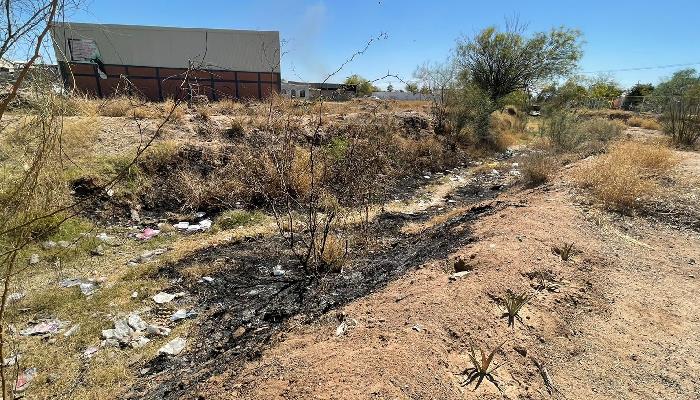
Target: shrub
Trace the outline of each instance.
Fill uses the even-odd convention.
[[[584,141],[584,137],[579,129],[580,127],[576,116],[572,113],[564,111],[560,111],[552,114],[543,122],[541,129],[541,133],[550,140],[551,144],[558,150],[573,150]]]
[[[580,186],[590,189],[593,194],[608,207],[616,209],[632,209],[641,205],[641,201],[655,193],[657,186],[654,177],[670,169],[675,163],[670,150],[658,144],[646,144],[632,141],[617,144],[611,147],[608,152],[579,170],[575,175],[575,179]]]
[[[640,127],[645,129],[656,130],[661,130],[662,126],[655,119],[637,116],[635,116],[630,118],[626,121],[627,125],[634,127]]]
[[[666,106],[662,119],[663,128],[666,133],[671,136],[675,144],[686,146],[694,146],[700,137],[700,99],[694,98],[685,97],[671,99]]]
[[[625,124],[617,120],[612,120],[599,118],[595,118],[582,122],[579,127],[580,131],[584,133],[589,140],[594,140],[604,142],[611,140],[619,136],[625,128]]]
[[[525,183],[527,185],[532,187],[540,185],[547,182],[555,172],[558,166],[555,157],[541,153],[537,153],[531,155],[522,162],[522,171]]]
[[[216,220],[215,225],[223,230],[233,229],[242,226],[247,226],[256,224],[262,221],[264,217],[262,213],[257,211],[251,212],[243,210],[229,210],[220,214]]]

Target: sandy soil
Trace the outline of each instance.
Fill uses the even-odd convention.
[[[223,373],[203,383],[192,398],[301,399],[433,399],[505,398],[520,399],[561,398],[572,399],[700,399],[700,307],[697,303],[700,255],[700,233],[648,219],[606,213],[578,203],[564,175],[548,186],[500,196],[500,210],[462,228],[477,239],[447,259],[430,263],[396,281],[380,291],[345,306],[339,314],[358,323],[341,336],[335,334],[340,319],[330,314],[314,325],[297,324],[276,338],[260,358],[249,362],[242,369]],[[470,345],[492,348],[505,341],[494,362],[504,364],[493,374],[503,392],[485,380],[478,389],[462,386]],[[535,292],[538,271],[550,276],[550,290],[539,291],[522,312],[523,322],[509,329],[498,305],[506,290]],[[700,171],[697,153],[681,154],[679,171],[697,176]],[[454,258],[462,257],[475,269],[465,277],[449,280]],[[552,247],[574,241],[575,255],[566,263],[552,253]],[[538,364],[546,369],[554,391],[550,395],[542,377]]]

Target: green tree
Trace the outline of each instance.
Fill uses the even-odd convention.
[[[581,35],[579,31],[562,27],[546,32],[535,33],[531,36],[525,36],[522,27],[516,24],[501,32],[494,27],[485,29],[472,38],[464,39],[458,42],[455,59],[459,69],[459,76],[463,84],[471,83],[486,93],[494,104],[498,104],[500,99],[517,90],[527,90],[539,83],[569,74],[575,69],[582,55],[581,42]]]
[[[653,93],[653,97],[666,98],[682,96],[687,97],[700,97],[700,73],[694,69],[691,68],[678,71],[669,78],[659,83]]]
[[[590,98],[597,100],[607,100],[609,101],[619,97],[623,92],[623,90],[618,83],[613,80],[609,78],[602,77],[593,81],[590,85],[588,89],[588,94]]]
[[[354,74],[348,77],[347,77],[344,83],[350,85],[356,85],[357,89],[357,95],[371,95],[375,91],[379,90],[368,80],[356,74]]]
[[[408,93],[409,92],[414,95],[419,92],[418,84],[416,83],[409,83],[411,82],[407,83],[406,82],[405,89]]]
[[[646,97],[650,96],[654,92],[654,87],[651,83],[644,84],[638,83],[633,86],[629,91],[625,97],[622,106],[623,109],[627,110],[636,109],[644,101]]]
[[[394,88],[393,85],[389,84],[387,87],[387,91],[389,92],[393,92]]]

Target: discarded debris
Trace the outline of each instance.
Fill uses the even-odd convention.
[[[108,242],[115,238],[113,236],[109,236],[104,232],[100,232],[102,233],[98,233],[95,237],[97,237],[95,238],[102,242]]]
[[[83,353],[83,357],[88,359],[93,357],[99,350],[99,348],[94,346],[91,346],[87,348],[86,349]]]
[[[284,275],[286,271],[284,270],[283,270],[282,266],[278,264],[279,265],[276,265],[272,268],[272,272],[273,276],[279,277]]]
[[[129,262],[130,265],[135,265],[141,263],[147,262],[151,260],[156,256],[164,254],[168,250],[164,248],[157,248],[159,249],[149,250],[143,251],[138,257],[132,258]]]
[[[342,336],[346,334],[349,329],[356,327],[358,323],[357,320],[350,318],[351,319],[345,318],[344,318],[342,322],[340,324],[336,329],[335,335],[338,336]]]
[[[205,283],[203,282],[210,283],[214,281],[214,278],[209,276],[204,276],[197,282],[201,283]]]
[[[119,319],[114,322],[114,328],[103,330],[102,335],[105,340],[103,344],[116,347],[125,347],[129,346],[133,348],[137,348],[142,347],[151,340],[146,336],[167,336],[171,331],[166,328],[147,324],[138,314],[132,313],[125,318]]]
[[[40,322],[32,326],[26,328],[20,331],[20,335],[27,336],[39,335],[54,334],[58,333],[61,328],[65,323],[57,319],[53,319]]]
[[[134,236],[138,239],[143,240],[148,240],[155,236],[157,236],[160,232],[160,230],[150,228],[146,228],[141,232],[138,233]]]
[[[14,366],[21,358],[21,354],[17,354],[8,357],[3,360],[3,366],[5,367]]]
[[[69,337],[74,335],[80,328],[80,324],[75,324],[69,329],[65,332],[63,334],[64,337]]]
[[[28,368],[18,374],[15,386],[15,391],[20,392],[25,391],[31,381],[36,377],[37,372],[36,368]]]
[[[79,285],[81,291],[84,295],[88,296],[94,293],[97,290],[96,285],[90,282],[81,282]]]
[[[424,327],[420,324],[416,324],[412,326],[412,330],[413,330],[420,333],[420,332],[424,331]]]
[[[9,302],[17,302],[26,296],[26,292],[17,292],[9,294],[7,298]]]
[[[197,315],[197,314],[194,310],[188,311],[184,309],[178,309],[175,313],[171,315],[170,320],[174,322],[177,321],[191,317]]]
[[[34,265],[39,263],[40,262],[40,258],[38,254],[35,253],[31,255],[28,261],[29,266],[30,265]]]
[[[184,349],[186,345],[186,340],[180,337],[177,337],[159,349],[158,352],[161,354],[163,354],[175,356],[181,353]]]
[[[460,271],[462,272],[457,272],[450,275],[449,280],[455,281],[455,280],[459,279],[468,275],[471,271]]]
[[[48,240],[50,241],[46,241],[42,242],[41,247],[45,250],[49,250],[54,248],[57,246],[56,242],[52,241]]]
[[[179,293],[171,294],[164,292],[159,292],[159,293],[153,296],[152,298],[154,302],[158,304],[162,304],[167,303],[178,297],[180,297],[184,295],[185,294],[181,292]]]

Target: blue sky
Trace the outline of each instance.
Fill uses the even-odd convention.
[[[420,1],[408,0],[300,1],[278,0],[235,1],[123,0],[88,0],[81,9],[65,18],[77,22],[109,23],[240,29],[277,30],[286,43],[283,48],[282,71],[283,79],[316,81],[334,70],[373,37],[386,32],[387,38],[374,43],[367,51],[345,67],[332,81],[339,81],[354,72],[372,80],[390,73],[410,81],[417,65],[427,61],[441,61],[446,58],[459,37],[473,34],[490,25],[502,25],[507,18],[516,17],[532,31],[539,31],[562,25],[582,30],[585,41],[581,70],[585,72],[700,62],[700,0],[644,1],[496,1]],[[629,86],[639,81],[655,83],[681,68],[660,68],[644,70],[615,72],[611,75],[623,85]],[[397,88],[403,84],[393,82]],[[379,85],[385,86],[391,79]]]

